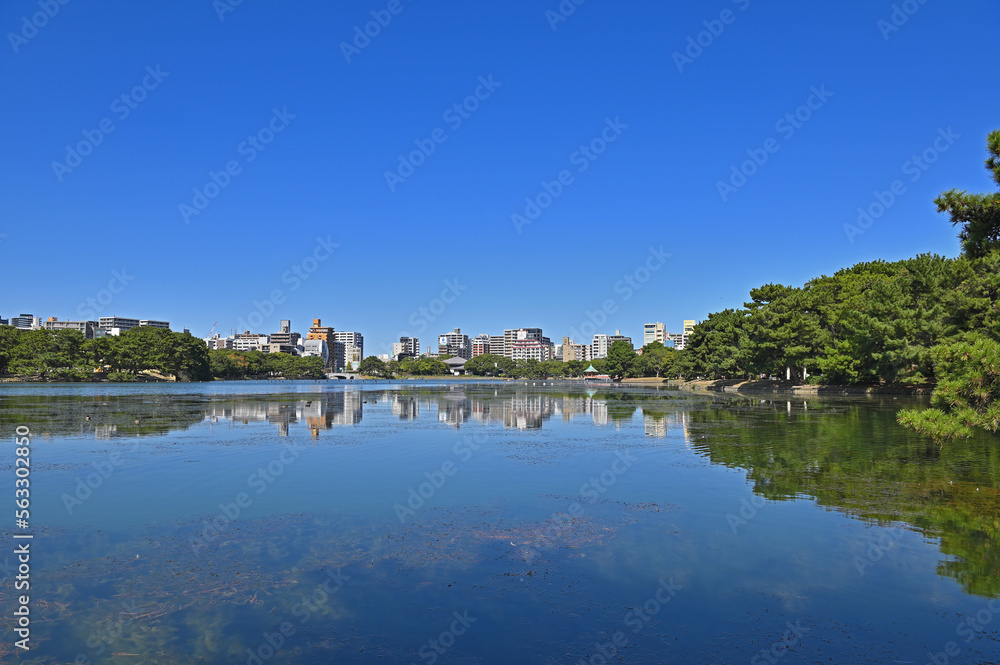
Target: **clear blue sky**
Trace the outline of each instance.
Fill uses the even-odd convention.
[[[985,136],[1000,125],[995,46],[1000,7],[994,0],[908,2],[892,26],[893,2],[806,3],[716,0],[679,3],[588,0],[557,22],[560,2],[264,2],[248,0],[222,13],[226,0],[181,0],[153,3],[55,2],[45,17],[37,0],[11,0],[0,11],[3,118],[0,317],[25,313],[76,320],[83,313],[161,319],[199,335],[236,328],[280,291],[255,330],[273,332],[284,317],[302,332],[314,316],[339,329],[363,332],[368,353],[382,353],[400,332],[419,334],[424,345],[455,326],[470,334],[539,325],[555,340],[577,329],[609,299],[612,312],[600,331],[620,330],[640,341],[643,322],[662,321],[673,331],[685,320],[744,303],[749,288],[768,282],[796,284],[863,260],[904,258],[922,252],[957,255],[955,232],[930,201],[948,187],[986,192]],[[849,238],[845,227],[897,180],[906,188],[866,230]],[[544,192],[543,180],[558,194],[533,222],[516,228],[511,218]],[[630,294],[624,276],[642,279],[651,246],[671,256]],[[749,153],[768,157],[745,182],[729,179]],[[412,173],[398,164],[419,142],[435,148]],[[388,24],[344,55],[374,13]],[[211,183],[210,172],[227,185],[202,202],[193,192]],[[613,140],[591,159],[578,150],[603,134]],[[454,303],[437,303],[447,280],[458,281]],[[924,169],[906,163],[926,150],[935,161]],[[101,293],[124,268],[127,284]],[[776,124],[797,109],[803,122]],[[329,255],[316,238],[339,244]],[[720,194],[720,180],[741,185]],[[304,282],[289,271],[313,269]],[[66,155],[82,141],[84,157]],[[466,102],[465,118],[448,110]]]

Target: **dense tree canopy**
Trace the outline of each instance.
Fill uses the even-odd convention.
[[[136,327],[116,336],[87,339],[76,330],[38,330],[24,331],[8,326],[0,326],[0,372],[47,380],[76,381],[105,377],[114,381],[135,381],[144,373],[153,372],[182,381],[202,381],[214,378],[232,379],[257,377],[320,378],[324,376],[322,359],[292,356],[287,354],[268,354],[258,351],[209,350],[203,341],[188,334],[144,326]]]

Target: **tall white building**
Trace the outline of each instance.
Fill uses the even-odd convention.
[[[594,334],[592,346],[592,359],[602,358],[606,357],[609,349],[617,341],[625,341],[632,347],[632,342],[630,337],[621,335],[620,330],[616,330],[614,335],[599,334]]]
[[[364,357],[364,340],[362,335],[357,332],[352,332],[342,331],[333,333],[335,341],[343,344],[342,358],[339,350],[335,350],[339,363],[335,368],[339,370],[356,369]]]

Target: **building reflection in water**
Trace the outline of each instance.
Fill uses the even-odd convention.
[[[236,423],[268,422],[277,425],[279,437],[288,436],[291,425],[301,422],[305,423],[313,438],[317,438],[321,430],[329,429],[335,426],[353,425],[362,422],[362,393],[354,391],[350,392],[338,391],[309,395],[292,401],[258,400],[249,399],[237,402],[226,402],[211,406],[206,412],[206,420],[213,422],[227,420]]]
[[[269,422],[276,426],[280,437],[288,436],[291,426],[303,422],[315,439],[323,431],[338,426],[351,426],[362,422],[363,406],[386,402],[392,415],[402,421],[418,420],[421,414],[435,413],[438,422],[457,429],[470,421],[482,424],[498,424],[506,428],[522,430],[542,429],[544,423],[554,416],[567,423],[579,417],[589,417],[594,426],[622,425],[622,421],[611,416],[622,409],[617,401],[604,399],[592,391],[576,394],[550,394],[500,387],[495,389],[469,392],[462,386],[451,386],[441,390],[416,393],[401,390],[337,391],[309,394],[287,399],[246,399],[215,404],[206,409],[205,418],[211,422],[228,421],[239,423]],[[669,410],[665,412],[641,407],[646,437],[665,438],[670,430],[680,428],[688,441],[688,418],[686,412]]]

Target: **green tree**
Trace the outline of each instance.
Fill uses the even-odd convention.
[[[971,258],[978,258],[984,256],[992,249],[1000,249],[1000,193],[973,194],[953,189],[941,194],[934,202],[937,206],[938,212],[948,212],[952,225],[961,227],[959,235],[965,254]],[[989,134],[987,140],[988,157],[984,163],[995,183],[1000,185],[1000,129]]]
[[[994,432],[1000,431],[1000,342],[980,334],[971,334],[967,339],[939,346],[935,351],[936,367],[939,381],[932,396],[932,406],[937,407],[920,411],[909,410],[900,412],[898,419],[901,424],[935,439],[948,439],[971,436],[974,427]]]
[[[630,376],[636,363],[637,357],[635,352],[630,344],[622,340],[619,340],[614,342],[608,350],[606,358],[606,370],[608,374],[617,379],[625,378]]]
[[[375,356],[368,356],[361,361],[358,371],[358,373],[366,376],[379,377],[385,377],[389,376],[388,368],[384,362]]]

